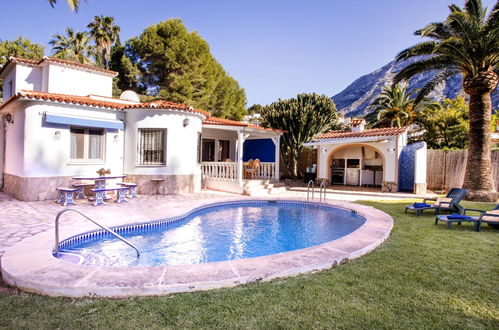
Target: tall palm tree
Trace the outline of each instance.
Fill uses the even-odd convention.
[[[414,100],[410,98],[413,92],[407,92],[407,84],[393,84],[384,86],[381,93],[375,98],[369,107],[377,113],[377,120],[376,127],[384,127],[388,126],[395,127],[401,127],[409,125],[414,118],[415,105]]]
[[[72,60],[77,61],[81,63],[87,64],[91,63],[89,57],[93,52],[92,46],[90,44],[91,39],[87,32],[76,32],[70,28],[66,28],[66,36],[58,34],[53,35],[53,39],[49,41],[49,44],[52,45],[52,51],[53,55],[60,58]]]
[[[449,6],[450,14],[444,22],[431,23],[414,34],[430,38],[403,51],[397,55],[397,61],[410,59],[410,63],[395,76],[395,82],[408,79],[421,72],[429,72],[434,73],[434,77],[420,90],[419,97],[429,92],[441,82],[454,75],[461,74],[463,78],[463,88],[470,98],[469,104],[470,126],[468,137],[468,157],[463,187],[469,190],[467,198],[471,200],[496,201],[499,196],[494,187],[491,169],[490,119],[492,110],[491,93],[497,87],[498,79],[497,67],[499,63],[499,1],[487,16],[487,9],[483,7],[481,0],[466,0],[463,9],[456,5]]]
[[[80,0],[67,0],[67,2],[71,9],[72,10],[76,12],[78,11]],[[54,7],[54,4],[58,1],[56,0],[48,0],[50,5],[53,7]]]
[[[93,38],[96,44],[97,50],[97,63],[106,68],[106,70],[109,66],[110,54],[111,47],[114,42],[118,39],[120,31],[120,27],[114,24],[114,18],[106,16],[95,16],[92,22],[87,26],[90,30],[90,34]]]

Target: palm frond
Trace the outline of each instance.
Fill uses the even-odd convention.
[[[432,91],[441,83],[445,81],[452,76],[453,76],[459,73],[459,71],[447,69],[444,69],[435,74],[435,76],[431,79],[420,89],[419,90],[417,95],[415,99],[414,100],[415,105],[416,105],[422,102],[428,94]]]
[[[443,69],[448,68],[456,69],[457,66],[454,59],[452,57],[441,55],[436,55],[434,56],[420,59],[413,62],[408,65],[403,69],[396,74],[394,78],[394,83],[398,83],[403,80],[407,80],[415,75],[426,71],[439,70]]]
[[[402,51],[398,54],[397,53],[396,60],[398,61],[407,59],[412,57],[419,56],[429,55],[433,54],[435,50],[439,43],[438,43],[434,41],[425,41],[410,47]]]

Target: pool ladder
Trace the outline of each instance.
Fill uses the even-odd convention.
[[[141,256],[139,250],[131,243],[120,235],[115,232],[109,228],[101,224],[90,218],[78,210],[72,209],[67,208],[58,212],[55,219],[55,249],[54,247],[56,257],[60,256],[59,255],[59,220],[62,214],[67,213],[65,212],[71,211],[75,212],[79,214],[85,218],[103,229],[116,237],[131,247],[136,251],[137,257]]]
[[[326,200],[326,181],[324,180],[323,179],[320,185],[319,196],[319,202],[321,203]],[[315,188],[313,179],[308,182],[307,189],[307,201],[311,200],[310,199],[310,188],[312,192],[311,196],[313,201],[314,197],[314,192]]]

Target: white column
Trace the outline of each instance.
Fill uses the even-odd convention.
[[[237,166],[237,178],[239,186],[242,187],[243,179],[243,151],[244,135],[242,131],[238,131],[237,136],[237,150],[236,148],[237,156],[237,160],[236,158]]]
[[[274,177],[277,181],[278,180],[280,179],[279,175],[280,163],[280,134],[279,136],[272,138],[272,140],[275,146],[275,165],[274,163],[275,169]]]

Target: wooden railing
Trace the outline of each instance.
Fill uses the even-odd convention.
[[[220,180],[231,181],[237,181],[238,176],[237,171],[238,167],[236,162],[201,162],[202,170],[202,175],[206,177]],[[261,162],[255,175],[253,179],[270,179],[275,177],[275,162]]]

